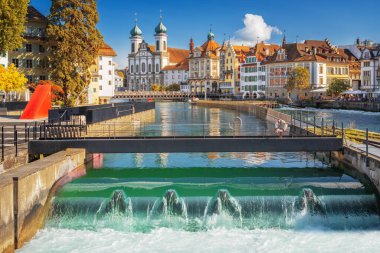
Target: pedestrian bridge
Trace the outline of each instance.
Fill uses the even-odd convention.
[[[63,125],[42,125],[39,138],[29,141],[29,154],[51,154],[69,148],[84,148],[90,153],[157,153],[226,152],[326,152],[343,150],[343,140],[333,135],[320,135],[301,130],[292,126],[281,139],[274,133],[274,129],[257,130],[251,126],[242,125],[238,122],[214,126],[207,124],[175,124],[171,125],[149,124],[100,124],[95,127]]]

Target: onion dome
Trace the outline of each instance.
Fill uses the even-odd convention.
[[[165,33],[167,32],[167,29],[162,22],[162,19],[161,19],[159,24],[156,26],[155,31],[156,34]]]
[[[142,34],[142,33],[141,29],[138,27],[137,22],[134,27],[130,32],[130,33],[132,37],[135,36],[141,36]]]
[[[213,32],[212,34],[211,30],[210,33],[208,35],[208,40],[214,40],[215,36]]]

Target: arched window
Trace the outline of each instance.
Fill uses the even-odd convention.
[[[167,49],[167,45],[165,40],[163,43],[163,50],[166,51]]]
[[[134,80],[132,78],[131,80],[131,84],[133,85],[134,84]]]
[[[132,64],[130,67],[130,73],[133,73],[134,67]]]
[[[158,40],[156,42],[156,51],[160,51],[160,44]]]
[[[131,48],[131,52],[134,53],[135,51],[135,43],[132,43]]]
[[[137,63],[136,68],[136,73],[139,73],[139,65]]]
[[[159,70],[159,64],[157,62],[156,67],[156,71],[158,74]]]
[[[142,63],[142,73],[145,73],[145,63]]]
[[[151,72],[152,72],[151,66],[152,67],[150,63],[148,66],[148,71]]]

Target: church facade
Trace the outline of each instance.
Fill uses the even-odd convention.
[[[148,91],[154,83],[155,84],[164,85],[164,81],[160,72],[167,66],[174,66],[183,61],[189,56],[189,50],[173,48],[168,47],[168,40],[167,29],[164,25],[161,17],[160,21],[155,30],[155,45],[149,45],[143,38],[143,34],[136,21],[134,28],[131,30],[130,45],[130,50],[131,52],[128,57],[129,67],[129,72],[127,81],[129,90],[138,91]]]

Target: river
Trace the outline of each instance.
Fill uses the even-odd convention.
[[[380,245],[380,222],[377,201],[372,187],[352,177],[342,170],[335,169],[315,158],[313,154],[296,153],[187,153],[183,154],[108,154],[95,166],[91,166],[85,171],[85,175],[69,183],[59,190],[53,200],[53,206],[45,227],[18,252],[54,252],[58,253],[77,252],[286,252],[378,252]],[[198,124],[207,122],[209,126],[205,131],[211,135],[221,135],[227,131],[238,116],[243,123],[241,127],[256,131],[271,131],[272,126],[252,116],[226,110],[197,107],[184,103],[158,103],[156,110],[156,124],[168,125],[177,124]],[[162,134],[172,127],[162,127]]]

